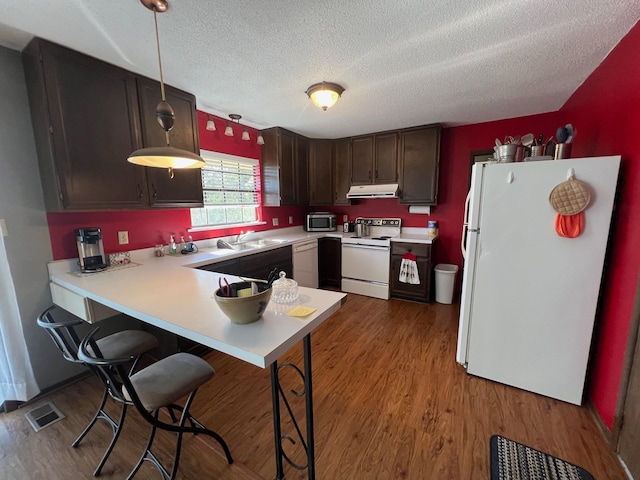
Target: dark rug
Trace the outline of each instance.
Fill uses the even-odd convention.
[[[558,458],[498,435],[494,435],[490,439],[491,480],[594,480],[593,476],[582,468]]]

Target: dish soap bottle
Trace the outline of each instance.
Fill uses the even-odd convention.
[[[185,241],[184,236],[181,236],[181,238],[179,248],[180,253],[186,254],[187,252],[187,245]]]
[[[177,252],[177,246],[173,235],[170,236],[169,249],[169,254],[171,255],[175,255]]]

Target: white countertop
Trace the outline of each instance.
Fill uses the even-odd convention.
[[[219,274],[188,267],[194,263],[202,263],[207,252],[195,254],[158,257],[152,256],[152,248],[131,253],[133,265],[80,276],[69,271],[77,270],[76,259],[50,262],[49,269],[51,281],[75,293],[145,322],[182,336],[260,367],[267,367],[340,308],[345,293],[300,287],[297,303],[286,305],[270,302],[262,318],[254,323],[246,325],[233,325],[219,308],[213,297],[218,285]],[[315,312],[304,318],[292,317],[285,314],[296,305],[301,305],[316,308]],[[236,281],[238,277],[223,275],[230,281]]]

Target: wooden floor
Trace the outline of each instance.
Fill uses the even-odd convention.
[[[320,327],[312,336],[317,480],[355,479],[476,480],[489,478],[489,439],[492,434],[499,434],[570,461],[590,471],[599,480],[625,480],[624,473],[597,428],[589,410],[467,375],[455,361],[458,306],[378,300],[350,294],[342,309]],[[179,479],[211,478],[224,480],[274,478],[273,441],[269,372],[215,352],[205,357],[216,368],[216,376],[199,391],[192,410],[201,421],[224,436],[237,462],[228,467],[214,442],[200,436],[187,438],[184,444]],[[76,450],[69,446],[92,415],[102,387],[91,377],[48,396],[67,417],[35,434],[23,415],[43,401],[0,417],[0,479],[89,479],[105,447],[111,430],[102,422],[95,427]],[[124,479],[141,452],[148,428],[132,409],[121,437],[100,478]],[[160,456],[169,459],[172,453],[172,436],[162,431]],[[157,471],[146,461],[136,479],[159,479]],[[301,389],[298,376],[285,367],[283,375],[293,389]],[[283,360],[301,365],[301,348],[295,347]],[[286,465],[287,480],[306,478],[303,474]],[[285,447],[291,458],[302,461],[295,444]],[[300,401],[291,408],[300,413]]]

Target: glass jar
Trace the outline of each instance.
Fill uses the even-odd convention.
[[[271,300],[277,303],[294,303],[298,298],[298,285],[296,281],[292,279],[287,279],[284,271],[279,272],[279,279],[274,281],[272,285],[272,291]]]

